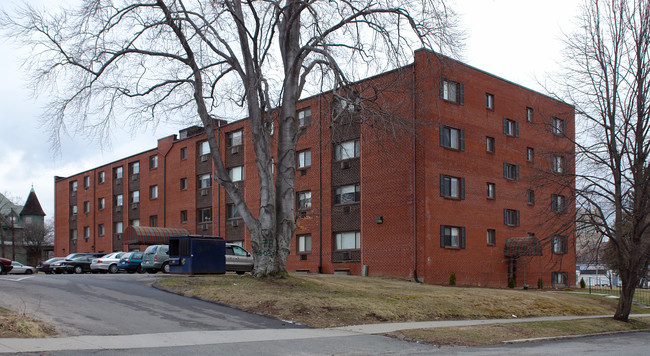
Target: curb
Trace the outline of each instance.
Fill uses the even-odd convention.
[[[650,329],[637,329],[639,330],[616,331],[596,333],[587,334],[567,335],[559,336],[543,337],[523,339],[519,339],[502,341],[502,344],[514,344],[534,342],[565,340],[598,336],[603,336],[612,335],[633,333],[644,332],[650,332]]]

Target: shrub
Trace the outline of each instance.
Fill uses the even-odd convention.
[[[586,282],[585,284],[584,278],[581,278],[580,283],[580,288],[583,289],[586,287]]]
[[[539,279],[538,277],[537,285],[538,289],[543,289],[543,281],[541,277]]]
[[[449,277],[449,285],[451,286],[455,286],[456,284],[456,277],[455,272],[452,272]]]
[[[514,288],[515,286],[515,281],[513,277],[510,277],[508,280],[508,287],[510,288]]]

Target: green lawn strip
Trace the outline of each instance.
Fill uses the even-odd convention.
[[[584,335],[608,332],[642,330],[650,328],[650,318],[643,317],[625,322],[616,321],[612,318],[581,319],[565,321],[548,321],[515,323],[439,328],[405,330],[387,334],[387,336],[413,341],[437,345],[466,346],[492,345],[514,340],[564,336],[569,335]]]
[[[176,292],[183,293],[249,311],[300,322],[315,327],[328,327],[387,322],[510,318],[514,315],[524,317],[567,315],[614,315],[617,300],[594,296],[556,291],[547,291],[452,287],[421,284],[394,279],[354,276],[291,274],[289,278],[279,279],[259,280],[247,275],[242,276],[234,275],[175,277],[159,280],[158,285]]]

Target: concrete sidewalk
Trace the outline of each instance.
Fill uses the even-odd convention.
[[[78,351],[87,350],[119,350],[156,348],[186,346],[261,342],[266,341],[339,338],[351,336],[379,334],[401,330],[411,329],[449,327],[459,326],[538,321],[555,321],[607,317],[612,315],[600,315],[598,316],[570,316],[504,319],[441,321],[381,324],[360,325],[323,329],[266,329],[211,331],[198,331],[171,333],[101,336],[92,335],[56,338],[32,339],[24,339],[12,338],[0,339],[0,353],[38,352],[72,350]],[[650,316],[650,314],[637,314],[630,317]]]

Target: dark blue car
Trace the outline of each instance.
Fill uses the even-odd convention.
[[[144,253],[140,251],[133,251],[135,252],[130,252],[123,254],[118,264],[118,270],[124,270],[129,273],[134,273],[136,272],[141,273],[145,272],[141,265],[143,258]]]

